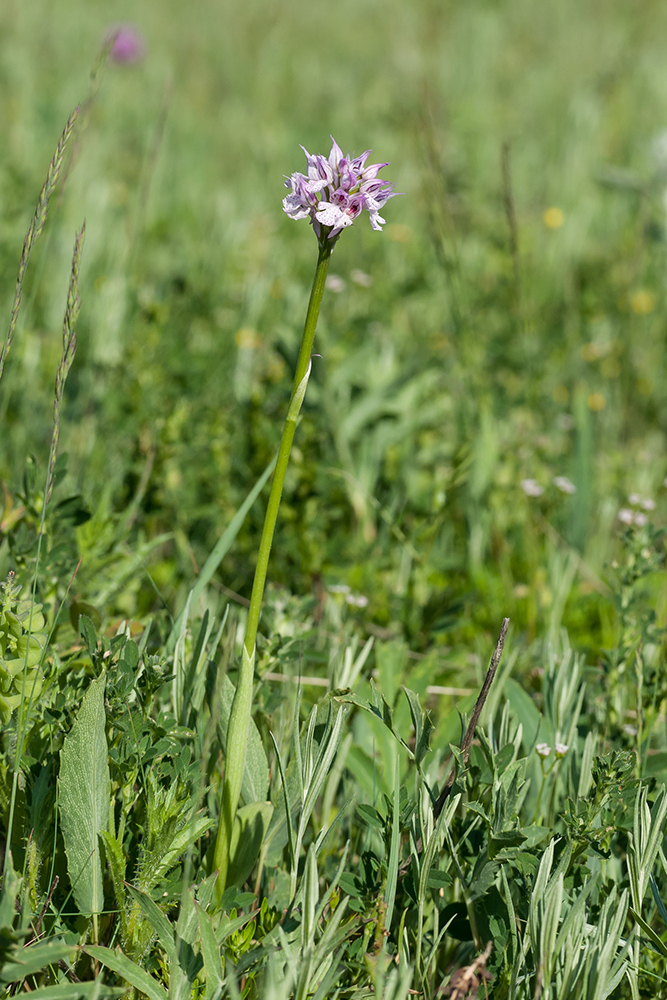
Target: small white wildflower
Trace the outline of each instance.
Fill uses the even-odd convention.
[[[539,756],[545,758],[549,756],[551,749],[549,745],[545,743],[541,743],[536,745],[535,750]]]
[[[527,496],[534,497],[538,497],[542,495],[544,491],[542,486],[534,479],[529,478],[521,481],[520,485]]]
[[[617,517],[623,524],[630,525],[634,523],[634,519],[635,517],[634,512],[626,508],[623,508],[619,510]]]
[[[369,604],[369,599],[365,595],[347,594],[345,598],[347,604],[351,606],[360,608],[364,608]]]
[[[656,502],[649,498],[642,498],[640,505],[645,511],[651,511],[655,510],[656,506]]]
[[[622,728],[624,733],[632,737],[636,736],[638,731],[636,727],[628,724],[624,724]]]
[[[325,283],[326,288],[332,292],[338,294],[342,293],[346,288],[346,281],[340,276],[331,272],[327,277]]]
[[[350,594],[350,587],[345,584],[335,584],[328,587],[329,593],[336,594],[340,594],[345,595]]]
[[[353,269],[350,273],[350,277],[353,282],[363,287],[371,287],[373,283],[373,279],[370,275],[363,271],[358,269]]]
[[[576,487],[567,476],[555,476],[552,483],[562,492],[568,494],[574,494],[576,491]]]
[[[639,512],[634,514],[634,524],[638,527],[644,527],[648,522],[648,516],[643,513]]]
[[[638,493],[634,492],[628,495],[628,503],[634,506],[640,504],[642,500],[642,496]]]
[[[557,758],[561,758],[565,756],[569,748],[569,746],[559,742],[555,743],[555,753]]]

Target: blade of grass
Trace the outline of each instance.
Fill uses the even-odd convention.
[[[147,972],[120,951],[101,946],[90,945],[85,947],[84,951],[120,976],[145,995],[151,1000],[168,1000],[168,994],[158,982]]]
[[[394,786],[392,821],[392,832],[384,898],[386,906],[385,923],[385,930],[390,931],[397,886],[399,863],[400,837],[400,756],[397,750],[395,757]]]

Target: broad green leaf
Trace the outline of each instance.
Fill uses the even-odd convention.
[[[146,971],[127,957],[118,949],[114,950],[101,946],[90,945],[83,948],[85,952],[119,975],[151,1000],[168,1000],[168,994],[161,985]]]
[[[436,869],[432,868],[428,874],[427,883],[427,887],[433,889],[438,889],[450,886],[453,881],[452,877],[449,873]]]
[[[241,888],[249,875],[258,857],[270,823],[274,808],[271,802],[259,802],[240,807],[237,812],[231,839],[230,854],[231,858],[227,878],[227,883]]]
[[[551,831],[549,827],[539,826],[537,824],[521,828],[525,838],[525,847],[530,848],[534,847],[546,838]]]
[[[255,909],[239,917],[232,919],[225,915],[221,921],[216,934],[216,940],[220,946],[233,934],[242,928],[258,914],[259,910]]]
[[[407,752],[410,759],[414,760],[415,755],[410,747],[395,729],[392,710],[383,695],[379,691],[371,678],[371,703],[367,702],[353,694],[348,694],[335,698],[340,704],[352,704],[364,710],[381,721],[398,742]]]
[[[380,815],[376,809],[366,804],[359,804],[357,807],[357,811],[368,826],[372,826],[384,830],[387,821]]]
[[[197,916],[195,909],[195,901],[192,888],[182,893],[180,908],[178,918],[176,925],[176,934],[178,939],[190,945],[194,944],[197,938],[197,929],[198,925]]]
[[[267,758],[257,726],[251,718],[248,733],[244,774],[242,779],[241,794],[246,805],[256,802],[265,802],[269,796],[269,771]],[[227,734],[232,703],[234,698],[235,689],[230,679],[225,675],[220,687],[219,717],[218,724],[218,737],[223,750],[227,747]]]
[[[215,889],[216,878],[215,874],[211,874],[196,886],[196,897],[197,901],[206,912],[211,904]],[[178,931],[179,936],[188,941],[186,930],[181,925],[182,916],[179,916]],[[187,920],[190,921],[190,909],[188,906],[187,911]],[[196,924],[196,917],[193,905],[191,913],[195,916],[195,926]],[[192,893],[190,897],[192,900]]]
[[[508,848],[521,846],[525,841],[525,835],[519,830],[507,830],[494,835],[489,838],[488,851],[489,859],[492,860],[498,855],[500,851]]]
[[[84,641],[88,652],[92,657],[96,650],[97,646],[97,637],[95,627],[92,620],[87,614],[80,612],[78,616],[78,621],[75,625]]]
[[[27,977],[35,974],[49,965],[56,965],[59,961],[67,959],[73,951],[72,945],[64,942],[60,939],[52,938],[17,950],[14,954],[16,961],[6,962],[0,971],[0,983],[12,983],[21,981]]]
[[[76,903],[82,914],[99,914],[103,908],[102,870],[100,852],[100,835],[107,827],[111,791],[105,725],[104,694],[106,678],[104,674],[90,684],[71,730],[62,746],[59,778],[61,823],[70,879]]]
[[[16,914],[16,909],[15,904],[21,885],[21,881],[18,875],[14,870],[9,856],[3,880],[2,889],[0,893],[0,928],[11,928]]]

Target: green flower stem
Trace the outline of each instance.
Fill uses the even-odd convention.
[[[320,247],[315,275],[310,297],[299,356],[296,367],[289,410],[284,427],[265,517],[252,589],[244,642],[249,658],[255,645],[272,543],[298,415],[305,392],[304,380],[308,379],[315,332],[332,248],[330,243]]]
[[[332,247],[331,243],[323,241],[320,245],[316,270],[310,297],[288,411],[284,426],[264,522],[253,583],[238,684],[231,709],[226,746],[226,770],[220,817],[214,852],[214,866],[218,873],[216,888],[219,899],[226,886],[233,827],[240,795],[251,714],[256,639],[271,550],[283,489],[298,417],[305,394],[310,371],[314,337],[321,304]]]

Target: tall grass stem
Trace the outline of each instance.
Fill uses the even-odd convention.
[[[79,113],[78,106],[69,117],[58,143],[48,169],[45,181],[39,196],[35,212],[25,237],[18,272],[15,292],[6,339],[0,354],[0,380],[12,345],[22,299],[24,280],[32,250],[43,229],[47,217],[50,199],[54,192],[60,175],[66,150]]]

